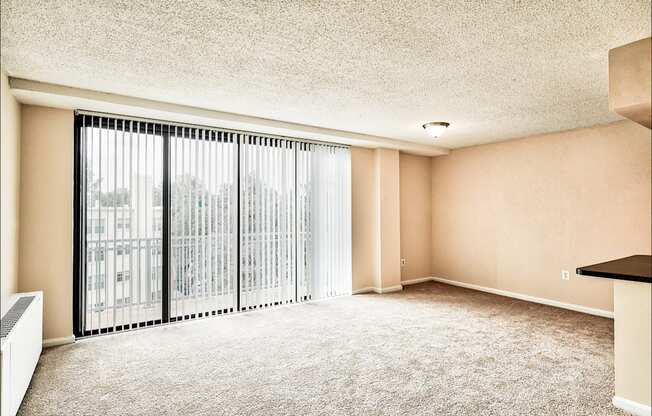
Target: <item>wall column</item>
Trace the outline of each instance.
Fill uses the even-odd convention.
[[[367,292],[372,291],[379,292],[401,290],[400,270],[400,203],[399,150],[373,149],[351,147],[352,171],[352,221],[353,291]]]
[[[375,149],[375,175],[377,191],[376,200],[378,238],[377,242],[378,264],[377,273],[374,280],[374,286],[382,292],[389,291],[401,290],[400,247],[400,191],[399,150],[381,149]]]

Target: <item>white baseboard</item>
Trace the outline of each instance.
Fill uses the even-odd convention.
[[[66,337],[54,338],[44,339],[42,343],[43,348],[48,348],[63,345],[70,344],[75,342],[75,338],[74,335],[70,335],[72,336]]]
[[[429,276],[427,277],[418,278],[406,280],[402,280],[401,283],[403,286],[416,284],[423,283],[428,281],[432,281],[434,279],[433,278]]]
[[[388,293],[402,291],[404,287],[400,284],[398,285],[382,288],[375,288],[376,293],[383,294]]]
[[[443,283],[466,288],[522,300],[561,308],[589,314],[613,319],[614,315],[613,312],[605,310],[551,300],[513,292],[467,283],[445,279],[437,277],[432,277],[431,280]]]
[[[402,285],[396,285],[389,287],[384,288],[370,287],[366,287],[354,290],[352,292],[353,295],[360,294],[369,293],[373,293],[382,294],[400,291],[404,290]]]
[[[401,291],[404,286],[422,283],[430,281],[434,281],[484,292],[517,299],[575,311],[608,318],[613,319],[613,312],[605,310],[567,303],[557,301],[498,289],[462,282],[436,277],[424,277],[401,281],[401,285],[392,286],[387,288],[367,287],[362,288],[352,291],[352,294],[375,293],[380,294]]]
[[[618,408],[633,415],[638,416],[651,416],[651,407],[620,397],[614,396],[612,400],[613,405]]]

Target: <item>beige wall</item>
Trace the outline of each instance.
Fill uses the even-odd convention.
[[[427,277],[431,275],[432,210],[431,189],[432,184],[431,167],[432,158],[401,153],[400,158],[400,240],[401,258],[406,260],[406,264],[401,267],[401,281]]]
[[[351,147],[352,181],[352,285],[354,291],[360,289],[374,286],[375,277],[379,275],[378,252],[378,212],[376,208],[377,194],[375,163],[375,151],[371,149]]]
[[[72,336],[72,293],[73,271],[72,267],[73,141],[73,111],[23,105],[22,118],[21,168],[20,203],[20,270],[19,291],[44,290],[44,339]]]
[[[615,321],[614,325],[615,337],[614,347],[615,351],[614,363],[615,371],[615,396],[648,406],[651,406],[652,383],[651,379],[652,357],[651,339],[652,317],[651,301],[652,295],[652,285],[647,283],[620,281],[614,281],[614,307]]]
[[[632,122],[624,121],[611,124],[456,150],[445,156],[434,158],[432,168],[432,198],[433,220],[432,272],[434,276],[605,310],[613,310],[613,283],[606,279],[583,278],[573,275],[576,267],[634,254],[650,254],[650,223],[651,143],[649,130]],[[559,275],[562,269],[571,271],[571,281],[562,281]]]
[[[1,97],[0,106],[0,126],[1,130],[0,137],[0,166],[1,170],[0,177],[1,204],[0,213],[0,298],[4,298],[18,291],[19,231],[19,200],[20,172],[20,150],[21,106],[11,95],[6,74],[0,68],[0,93]]]

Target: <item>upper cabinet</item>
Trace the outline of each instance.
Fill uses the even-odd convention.
[[[651,75],[652,68],[651,59],[652,38],[647,38],[609,50],[609,109],[622,116],[638,123],[648,128],[652,128],[651,96],[652,92]]]

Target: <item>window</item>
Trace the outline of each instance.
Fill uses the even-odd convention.
[[[91,291],[93,290],[104,289],[105,287],[105,283],[104,274],[100,274],[100,275],[93,276],[89,276],[87,283],[87,290]]]
[[[123,297],[125,298],[120,298],[116,299],[116,305],[120,305],[127,304],[131,303],[131,298],[129,297]]]
[[[227,312],[340,295],[351,292],[350,153],[346,147],[202,127],[187,126],[78,113],[75,119],[75,229],[76,283],[75,334],[82,335],[138,324],[155,324],[208,313]],[[96,309],[97,299],[79,294],[80,281],[95,289],[106,284],[92,281],[99,272],[107,275],[107,310],[100,314]],[[90,264],[81,267],[78,255],[87,249]],[[129,314],[111,308],[129,303]],[[135,283],[138,291],[129,293]]]
[[[130,248],[130,246],[126,245],[125,246],[119,245],[116,248],[116,255],[129,255],[131,251]]]
[[[118,219],[116,222],[116,228],[119,230],[128,231],[130,227],[130,223],[129,219]]]
[[[116,276],[116,280],[117,282],[128,281],[130,278],[130,272],[128,271],[124,271],[122,272],[117,272]]]
[[[92,234],[103,234],[105,231],[105,221],[101,219],[96,219],[92,220],[89,220],[89,222],[87,225],[87,233]]]

